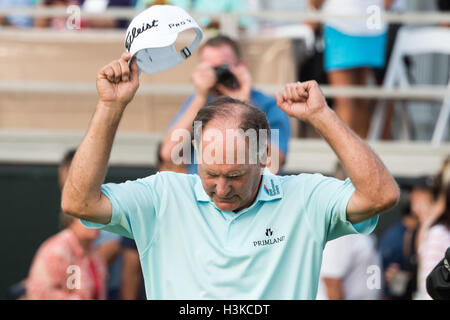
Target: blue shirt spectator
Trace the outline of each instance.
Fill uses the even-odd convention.
[[[0,8],[18,8],[31,7],[35,4],[33,0],[0,0]],[[32,26],[32,20],[30,17],[24,16],[7,16],[6,19],[8,25],[12,25],[13,26],[26,28]],[[0,16],[0,20],[2,19]],[[2,24],[1,22],[0,25]]]

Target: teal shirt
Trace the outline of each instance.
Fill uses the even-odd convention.
[[[346,206],[355,189],[350,180],[343,181],[316,174],[305,174],[286,176],[272,175],[266,168],[256,200],[251,206],[237,213],[220,211],[204,191],[199,176],[166,172],[162,172],[145,178],[118,184],[104,184],[101,191],[111,200],[113,210],[111,222],[105,225],[82,221],[87,227],[100,228],[135,239],[139,253],[148,299],[314,299],[316,295],[323,249],[327,241],[347,234],[372,232],[376,225],[378,217],[353,225],[346,218]]]

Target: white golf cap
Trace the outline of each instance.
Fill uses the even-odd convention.
[[[125,47],[132,57],[136,56],[138,66],[140,71],[150,74],[157,73],[168,69],[182,62],[191,55],[200,43],[203,37],[203,33],[201,29],[191,16],[183,9],[179,7],[170,5],[153,5],[135,17],[131,22],[127,30],[125,42]],[[177,38],[178,34],[189,29],[193,29],[196,34],[195,39],[186,47],[179,52],[176,51],[174,44]]]

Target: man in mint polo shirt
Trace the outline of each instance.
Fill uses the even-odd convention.
[[[241,128],[246,133],[250,128],[262,133],[270,129],[263,111],[238,100],[223,98],[207,105],[198,112],[196,120],[201,122],[202,132],[195,142],[202,163],[198,164],[199,175],[192,175],[164,172],[140,179],[119,184],[103,184],[114,136],[125,108],[132,99],[139,85],[137,64],[134,60],[128,68],[129,54],[124,53],[121,58],[104,67],[97,76],[99,101],[86,135],[77,150],[62,197],[62,211],[82,219],[85,226],[107,230],[135,239],[140,256],[148,299],[315,299],[323,249],[327,241],[347,234],[372,232],[377,222],[377,214],[394,205],[399,197],[399,190],[393,178],[373,151],[346,126],[327,105],[316,82],[295,83],[286,85],[284,92],[276,95],[279,107],[289,115],[309,122],[319,131],[341,160],[349,175],[349,179],[343,181],[316,174],[281,176],[271,174],[265,167],[268,143],[259,144],[262,136],[258,136],[258,161],[250,162],[252,146],[248,137],[238,134],[237,142],[244,142],[245,152],[244,162],[233,147],[217,138],[228,130]],[[213,128],[217,139],[208,139]],[[204,150],[214,150],[208,156]]]

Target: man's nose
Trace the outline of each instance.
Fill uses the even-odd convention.
[[[224,198],[228,196],[230,194],[231,190],[231,186],[228,182],[226,178],[220,177],[222,178],[219,178],[216,184],[215,192],[217,196]]]

